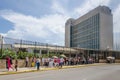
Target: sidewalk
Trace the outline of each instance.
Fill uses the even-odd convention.
[[[30,67],[26,68],[25,67],[23,68],[18,68],[18,69],[17,73],[16,71],[11,71],[13,70],[9,71],[5,70],[7,69],[0,69],[0,75],[5,75],[14,74],[23,73],[30,72],[34,72],[38,70],[34,67]],[[63,66],[63,68],[61,69],[73,68],[85,67],[92,66],[96,66],[105,65],[105,63],[95,63],[93,64],[89,64],[81,65],[67,66]],[[52,67],[54,68],[49,68],[41,67],[39,71],[43,71],[52,70],[58,70],[60,68],[56,68]]]

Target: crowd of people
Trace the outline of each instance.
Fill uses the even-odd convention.
[[[72,58],[74,57],[69,58],[65,57],[67,58],[61,57],[59,58],[41,58],[39,62],[40,62],[40,65],[38,66],[47,67],[57,67],[62,68],[63,64],[65,66],[75,65],[86,64],[90,64],[94,63],[94,59],[90,57],[86,59],[85,57],[76,57]],[[37,60],[34,56],[34,58],[32,58],[32,61],[31,66],[33,67],[37,66],[36,61],[37,63],[38,58]],[[27,59],[26,58],[26,60],[27,60]]]
[[[34,57],[32,58],[26,57],[25,60],[25,67],[36,67],[38,71],[40,68],[40,66],[45,67],[50,67],[50,68],[54,67],[58,68],[62,68],[63,64],[65,66],[75,65],[86,64],[90,64],[94,63],[94,59],[90,57],[87,58],[83,57],[69,57],[71,58],[65,57],[58,57],[46,58],[42,58],[36,57],[38,58]],[[13,65],[12,58],[8,56],[6,58],[6,67],[8,70],[9,72],[10,69],[18,71],[17,70],[18,64],[18,60],[16,59]]]

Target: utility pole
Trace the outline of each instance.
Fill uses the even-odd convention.
[[[3,36],[0,35],[1,47],[1,52],[0,56],[2,56],[2,51],[3,53],[2,49],[3,51]]]
[[[20,41],[20,50],[19,50],[21,54],[22,48],[22,38]]]
[[[34,54],[35,56],[37,52],[36,48],[37,42],[35,42],[35,45]]]
[[[49,46],[47,42],[46,44],[46,49],[48,57],[49,57],[49,51],[48,46]]]

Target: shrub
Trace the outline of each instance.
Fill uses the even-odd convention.
[[[3,53],[1,57],[3,59],[7,58],[6,57],[6,56],[10,56],[14,59],[17,58],[16,52],[12,50],[6,49],[4,51],[3,49]]]
[[[0,59],[5,59],[7,57],[5,56],[10,56],[14,59],[26,59],[24,58],[29,57],[30,58],[36,56],[34,57],[39,57],[39,55],[37,54],[25,52],[20,51],[17,53],[14,51],[9,49],[5,49],[4,51],[3,49],[2,57],[1,55]]]

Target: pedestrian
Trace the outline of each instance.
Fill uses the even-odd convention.
[[[38,57],[36,62],[37,66],[37,70],[39,70],[40,64],[40,58]]]
[[[8,69],[8,55],[6,58],[6,69]]]
[[[25,59],[25,67],[28,67],[29,58],[27,56]]]
[[[13,71],[14,71],[14,66],[11,55],[10,58],[10,64]]]
[[[45,66],[45,58],[42,58],[42,64],[40,65]]]
[[[9,72],[11,67],[12,69],[11,65],[11,62],[10,57],[7,57],[7,64],[8,70]]]
[[[9,71],[11,67],[10,58],[8,56],[7,61],[8,65],[7,63],[8,66],[8,71]]]
[[[54,58],[54,66],[57,67],[57,58]]]
[[[71,65],[71,58],[69,58],[68,61],[68,65]]]
[[[60,68],[62,68],[64,61],[64,59],[62,58],[60,58],[60,65],[59,63]]]
[[[49,63],[49,67],[52,68],[53,66],[53,59],[50,59]]]
[[[15,63],[15,70],[18,71],[17,66],[18,68],[18,60],[16,58]]]
[[[57,66],[59,69],[60,63],[60,58],[57,58]]]
[[[36,67],[36,57],[33,57],[31,65],[31,67]]]

